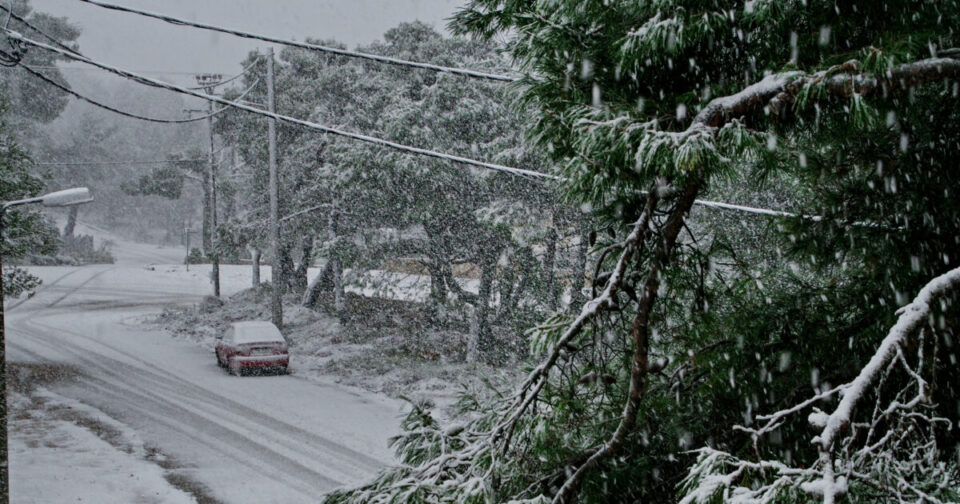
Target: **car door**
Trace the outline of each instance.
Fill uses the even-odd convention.
[[[229,358],[231,354],[230,347],[231,349],[235,329],[231,327],[220,337],[217,343],[216,348],[218,355],[218,359],[225,365],[229,365]]]

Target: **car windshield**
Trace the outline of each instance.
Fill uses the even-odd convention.
[[[285,340],[277,328],[271,324],[238,324],[234,326],[233,337],[233,343],[238,344],[269,342],[284,342]]]

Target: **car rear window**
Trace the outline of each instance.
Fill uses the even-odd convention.
[[[268,342],[283,342],[285,341],[282,335],[276,327],[270,324],[259,324],[250,326],[240,325],[234,326],[233,335],[233,342],[237,344]]]

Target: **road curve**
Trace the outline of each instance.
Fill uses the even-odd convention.
[[[179,475],[199,484],[209,502],[245,504],[316,502],[331,489],[362,481],[393,461],[386,440],[397,432],[402,406],[394,400],[332,384],[320,384],[289,376],[231,377],[216,366],[212,352],[195,344],[177,340],[162,332],[145,328],[139,321],[167,305],[197,302],[209,287],[191,277],[164,274],[163,268],[146,269],[134,259],[117,265],[36,269],[46,283],[31,300],[7,304],[8,361],[55,363],[81,371],[51,387],[55,392],[97,408],[133,428],[146,444],[168,456]]]

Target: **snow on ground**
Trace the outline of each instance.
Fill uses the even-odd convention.
[[[232,377],[217,367],[210,349],[141,323],[170,305],[196,306],[210,292],[209,265],[186,267],[177,263],[183,258],[183,250],[129,242],[113,237],[116,264],[75,267],[29,267],[45,281],[33,297],[6,300],[8,359],[13,365],[49,366],[59,373],[74,368],[74,377],[43,385],[60,399],[42,394],[22,404],[27,408],[11,422],[12,471],[16,480],[12,496],[15,503],[78,502],[179,503],[176,488],[197,496],[197,501],[214,503],[315,502],[334,488],[359,483],[394,461],[386,440],[396,433],[406,406],[399,401],[335,383],[330,376],[306,380],[295,372],[292,376]],[[223,266],[223,295],[245,289],[250,283],[250,266]],[[47,485],[49,478],[62,478],[63,484]],[[61,405],[47,410],[41,401]]]
[[[362,324],[344,324],[329,314],[299,307],[297,299],[287,299],[285,310],[286,333],[293,347],[291,371],[299,377],[322,383],[340,383],[396,397],[401,395],[442,404],[452,404],[464,383],[482,374],[505,379],[513,371],[464,364],[465,328],[442,331],[423,327],[406,304],[423,302],[429,294],[430,276],[375,270],[359,274],[346,270],[347,290],[353,300],[386,300],[386,309],[374,306]],[[270,316],[266,302],[250,294],[252,265],[220,265],[220,286],[223,299],[238,296],[213,315],[196,313],[201,299],[212,293],[211,264],[180,265],[185,255],[184,249],[128,241],[101,228],[79,221],[76,232],[110,243],[118,261],[114,267],[104,266],[95,279],[85,280],[81,289],[86,306],[98,299],[103,303],[111,302],[119,289],[128,289],[132,296],[143,299],[143,286],[149,286],[155,293],[151,298],[156,304],[168,306],[165,317],[160,318],[161,325],[211,351],[217,334],[222,332],[230,322],[249,319],[269,320]],[[50,304],[70,306],[70,296],[77,290],[72,282],[60,280],[90,267],[51,266],[29,268],[42,279],[45,293],[62,295],[65,299]],[[478,292],[479,280],[456,279],[466,291]],[[264,264],[260,269],[261,282],[270,282],[272,269]],[[307,275],[311,278],[321,273],[321,268],[310,268]],[[13,307],[26,300],[13,301]]]
[[[406,301],[424,302],[428,299],[430,292],[430,276],[379,270],[371,270],[362,274],[356,274],[348,268],[344,273],[344,278],[346,282],[345,291],[357,294],[364,297]],[[466,291],[476,294],[479,290],[480,281],[476,279],[462,278],[455,278],[458,284]],[[498,297],[495,293],[493,301],[495,305]],[[310,271],[310,279],[317,273]]]
[[[415,302],[371,298],[348,294],[351,316],[342,321],[324,309],[316,311],[299,306],[293,297],[286,298],[284,309],[284,332],[291,349],[290,371],[293,376],[319,383],[335,383],[352,386],[398,398],[402,396],[418,401],[428,401],[442,409],[453,404],[464,387],[476,387],[481,377],[496,383],[508,383],[516,377],[516,362],[500,367],[464,362],[466,343],[465,328],[438,329],[426,326],[422,319],[422,306]],[[148,328],[153,322],[168,330],[178,338],[190,341],[212,352],[218,334],[223,334],[231,322],[246,320],[269,320],[268,292],[255,293],[248,290],[224,298],[224,306],[205,311],[195,306],[167,308],[160,316],[145,319]]]
[[[190,494],[172,485],[160,465],[146,458],[151,455],[155,458],[162,455],[148,453],[136,433],[98,410],[60,396],[42,387],[38,387],[26,393],[14,392],[9,399],[9,425],[10,495],[12,504],[139,503],[196,504],[197,500]]]
[[[466,347],[465,328],[444,331],[421,327],[416,315],[407,304],[424,302],[429,294],[430,276],[375,270],[360,275],[347,270],[344,277],[349,281],[345,288],[353,300],[383,300],[382,306],[371,306],[361,324],[343,324],[333,316],[301,307],[295,298],[285,299],[285,332],[292,346],[290,373],[317,383],[348,385],[395,397],[403,396],[444,406],[452,404],[464,386],[474,384],[479,376],[489,377],[493,382],[505,382],[515,376],[515,369],[463,363]],[[147,284],[158,292],[156,299],[170,305],[159,320],[149,317],[144,321],[158,321],[177,336],[195,342],[212,353],[216,335],[222,333],[230,322],[244,320],[270,320],[268,304],[251,293],[252,265],[220,265],[221,297],[227,300],[226,306],[212,314],[198,313],[201,298],[212,293],[210,264],[180,265],[185,253],[183,249],[128,242],[103,230],[80,223],[77,231],[114,243],[118,265],[127,267],[106,273],[107,297],[113,296],[117,285],[124,285],[134,291]],[[46,289],[54,290],[61,287],[49,284],[75,267],[43,267],[30,270],[45,280]],[[476,293],[479,287],[478,279],[456,279],[465,290]],[[260,268],[261,282],[270,282],[271,268],[265,265]],[[96,285],[84,285],[86,297],[97,294]],[[165,297],[160,293],[180,290],[184,296]],[[321,268],[309,268],[309,279],[321,273]]]
[[[387,396],[430,400],[440,408],[453,402],[463,383],[478,387],[480,376],[506,384],[516,372],[515,363],[499,368],[463,363],[466,326],[440,330],[423,325],[420,302],[429,286],[427,277],[376,271],[366,277],[392,288],[375,290],[358,279],[350,291],[351,317],[342,321],[329,312],[304,309],[291,297],[285,310],[286,333],[293,350],[290,376],[234,378],[215,365],[212,349],[216,334],[232,320],[269,319],[266,300],[250,291],[252,271],[249,265],[221,265],[221,293],[228,303],[212,313],[198,313],[202,299],[211,293],[210,265],[182,265],[183,249],[128,242],[99,229],[79,226],[78,232],[111,241],[116,265],[29,267],[45,282],[33,297],[8,300],[8,358],[14,363],[79,369],[75,379],[50,384],[30,398],[10,426],[15,503],[78,502],[181,503],[190,501],[231,503],[314,502],[333,488],[359,483],[394,460],[386,440],[397,432],[406,405]],[[270,280],[270,267],[263,266],[260,279]],[[475,291],[475,281],[464,280],[462,286]]]

